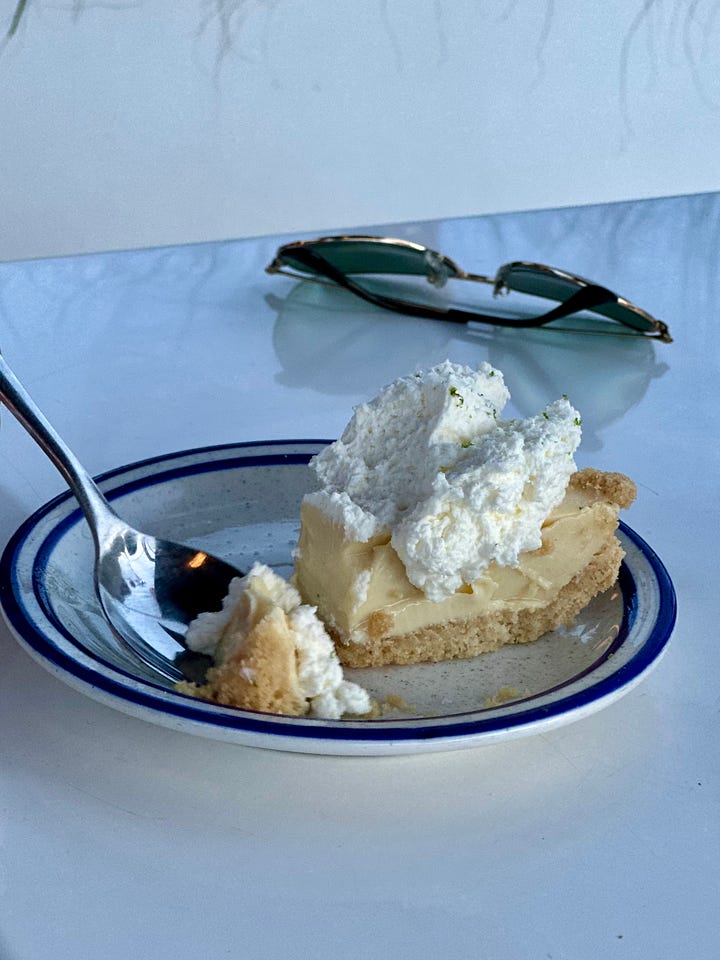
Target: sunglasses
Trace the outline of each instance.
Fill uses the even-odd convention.
[[[555,329],[563,331],[651,337],[668,343],[672,341],[667,325],[608,289],[561,270],[534,263],[516,261],[502,266],[493,277],[466,272],[446,256],[414,242],[397,239],[363,236],[340,236],[293,242],[281,246],[266,271],[337,285],[365,300],[383,308],[418,317],[466,323],[471,321],[516,328],[544,327],[551,322],[587,311],[605,318],[601,326],[575,328],[564,325]],[[417,302],[371,289],[366,280],[372,276],[395,279],[423,278],[435,287],[441,287],[449,280],[463,280],[492,285],[494,295],[507,294],[513,291],[555,301],[559,305],[537,316],[490,315],[474,311]]]

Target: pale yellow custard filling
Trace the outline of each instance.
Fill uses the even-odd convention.
[[[598,585],[601,590],[610,585],[622,555],[614,536],[620,507],[629,506],[635,495],[634,485],[624,476],[585,469],[572,477],[563,502],[549,515],[542,528],[542,547],[520,555],[518,567],[501,567],[493,562],[477,580],[440,601],[433,602],[408,581],[402,561],[391,546],[389,534],[380,534],[363,543],[346,540],[341,526],[311,503],[303,503],[294,581],[305,602],[314,605],[337,642],[340,658],[353,665],[387,662],[412,662],[412,651],[392,659],[392,637],[422,636],[419,659],[442,657],[443,643],[437,638],[438,628],[453,623],[456,634],[465,624],[485,618],[492,626],[493,617],[504,617],[508,624],[521,613],[544,610],[587,569],[594,569],[601,554],[608,554]],[[481,637],[467,651],[451,652],[451,656],[471,655],[479,643],[478,652],[485,647]],[[362,650],[382,641],[383,653],[364,654]],[[533,639],[524,626],[518,641]],[[488,649],[513,639],[503,638],[489,645]],[[576,611],[563,605],[561,615]],[[435,637],[428,648],[428,630]],[[593,588],[582,605],[598,590]]]

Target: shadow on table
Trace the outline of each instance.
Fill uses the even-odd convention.
[[[270,294],[265,299],[277,315],[273,338],[274,348],[282,368],[276,379],[285,386],[314,390],[323,394],[368,397],[394,379],[447,358],[475,366],[485,359],[504,372],[512,394],[511,408],[522,417],[533,415],[561,394],[566,394],[584,417],[583,447],[589,451],[601,448],[600,433],[640,403],[652,381],[662,376],[669,367],[655,351],[673,349],[642,338],[626,338],[553,332],[546,330],[511,330],[490,326],[420,320],[371,307],[344,291],[300,282],[283,298]]]

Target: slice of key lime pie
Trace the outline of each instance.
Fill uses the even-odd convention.
[[[501,414],[510,397],[501,372],[484,362],[478,370],[448,362],[394,382],[357,409],[341,437],[310,461],[321,487],[303,498],[292,585],[261,564],[233,583],[221,611],[202,614],[190,628],[187,641],[191,649],[215,658],[204,685],[179,684],[183,692],[225,704],[258,711],[332,719],[366,715],[375,707],[365,689],[345,679],[342,668],[430,662],[472,657],[507,644],[530,642],[575,617],[597,594],[614,585],[623,553],[616,535],[619,510],[632,505],[636,486],[623,474],[576,468],[574,455],[581,438],[581,417],[565,397],[550,404],[533,418],[503,420]]]
[[[505,421],[500,417],[509,397],[502,373],[484,362],[477,371],[447,361],[431,369],[393,382],[369,403],[358,406],[342,436],[311,461],[322,488],[303,498],[294,582],[304,602],[314,606],[335,642],[341,663],[355,667],[409,663],[471,657],[509,643],[529,642],[573,618],[595,595],[614,584],[623,553],[616,536],[619,509],[631,506],[636,487],[625,475],[589,469],[577,471],[573,457],[581,439],[581,417],[565,397],[555,401],[531,419]]]

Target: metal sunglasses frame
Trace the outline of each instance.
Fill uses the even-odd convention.
[[[667,325],[626,299],[601,286],[566,271],[527,261],[514,261],[501,266],[493,277],[466,271],[448,257],[421,244],[401,239],[359,235],[340,235],[287,243],[279,248],[273,260],[266,268],[266,272],[340,286],[365,300],[383,308],[420,317],[466,323],[482,322],[500,326],[523,328],[541,327],[558,332],[568,332],[652,338],[668,343],[672,341]],[[537,317],[511,318],[452,308],[445,308],[414,303],[370,291],[361,286],[327,260],[316,248],[326,243],[355,243],[389,245],[422,254],[425,258],[427,269],[423,275],[432,285],[441,286],[448,278],[492,285],[494,295],[509,293],[513,289],[507,282],[512,269],[523,268],[575,286],[578,290],[557,307]],[[544,327],[550,322],[586,310],[590,310],[608,304],[615,304],[641,318],[651,329],[641,330],[614,317],[609,320],[621,325],[623,329],[584,329],[566,327]],[[299,273],[288,267],[284,257],[289,254],[295,261],[308,266],[309,274]]]

